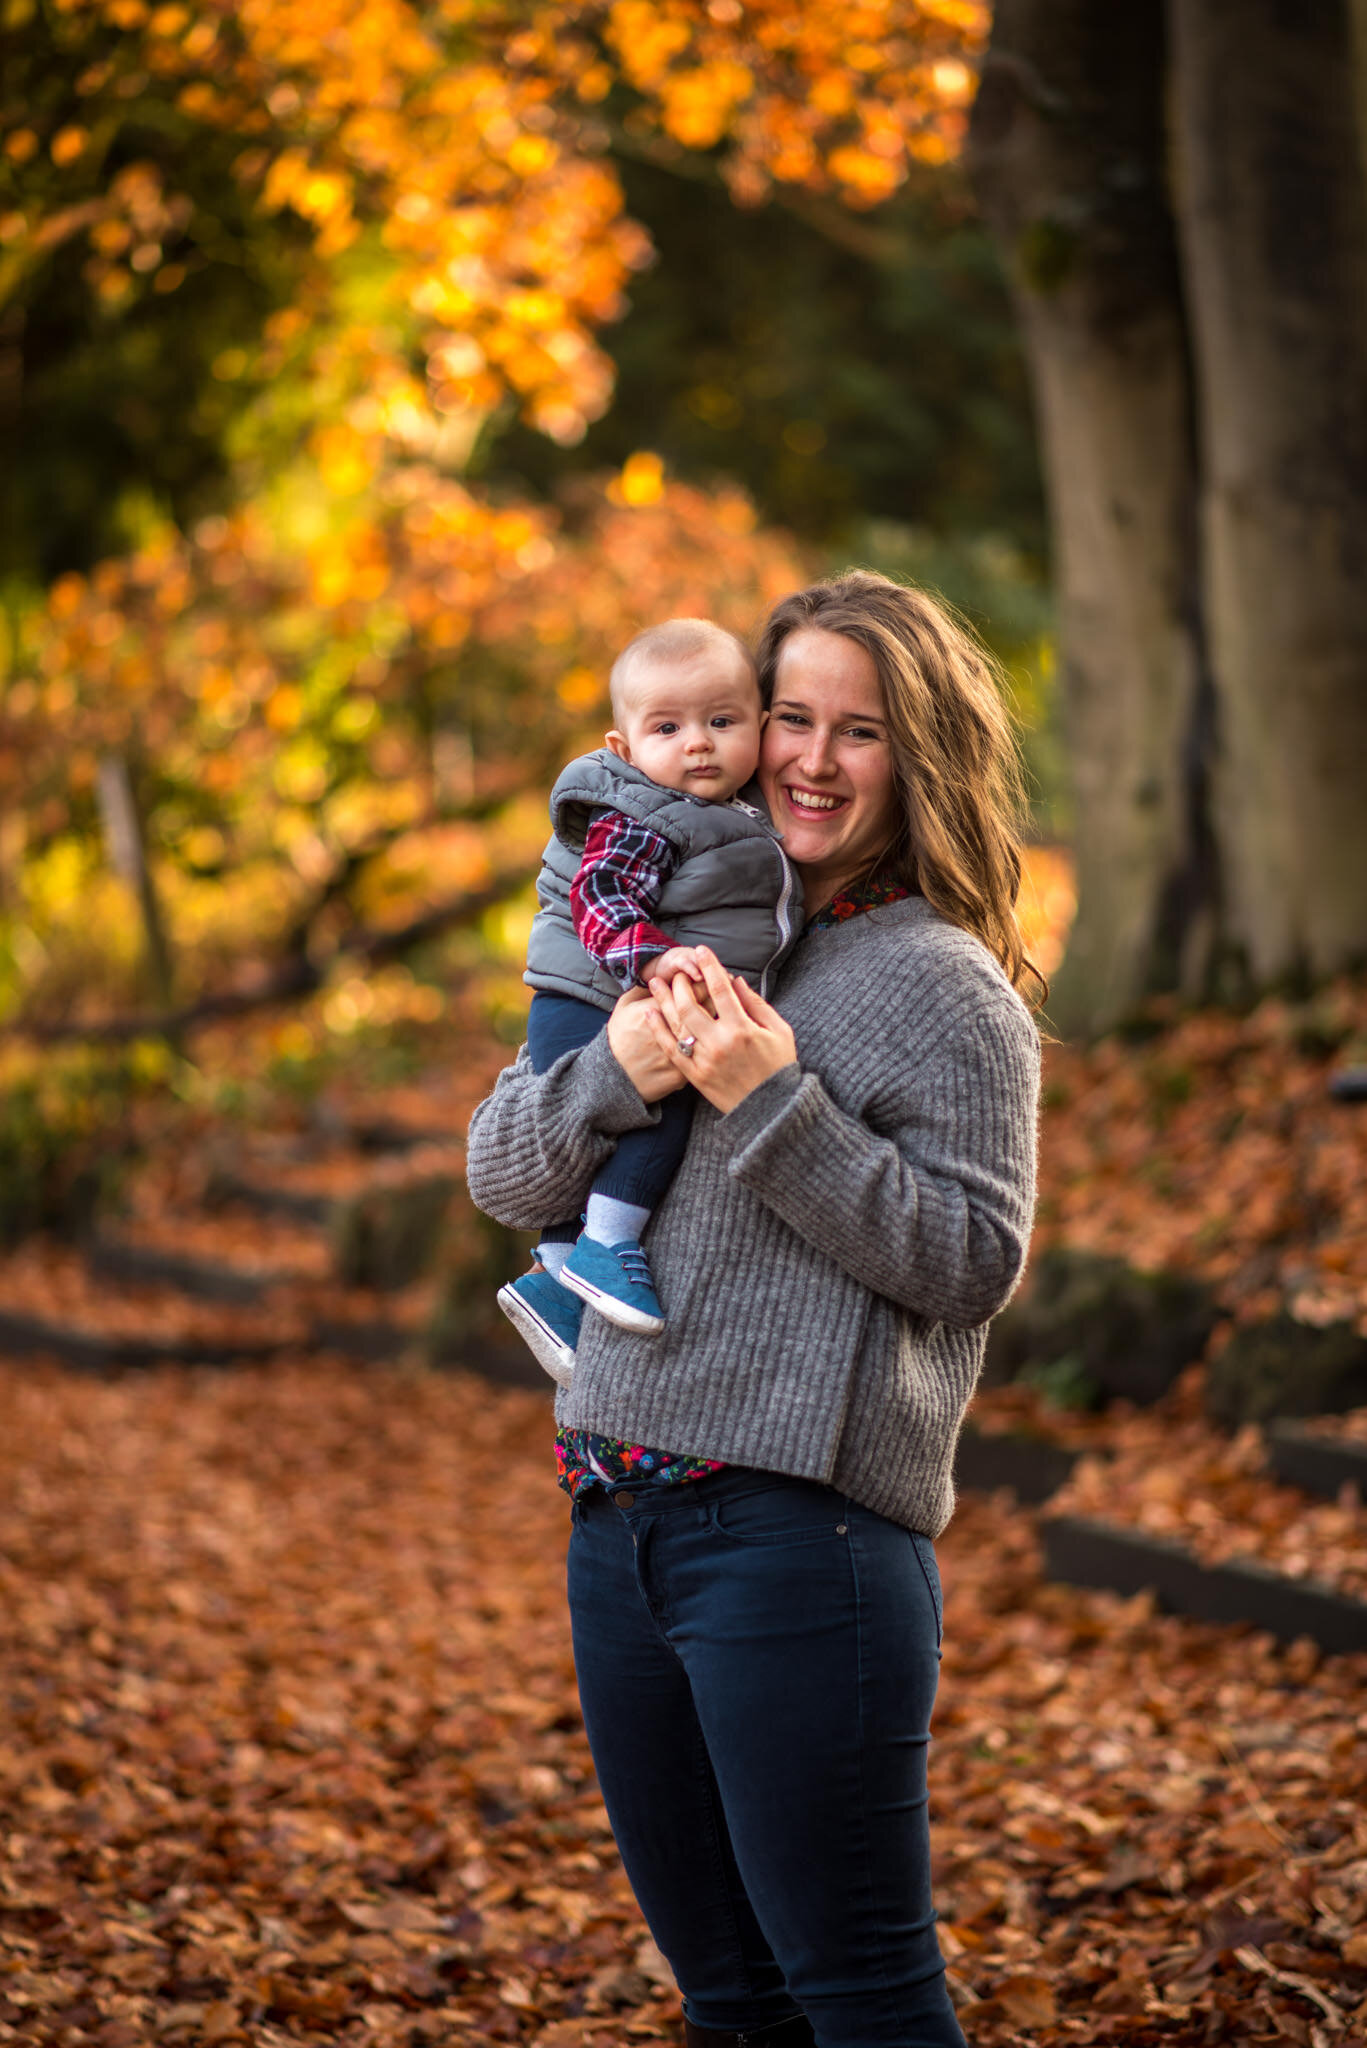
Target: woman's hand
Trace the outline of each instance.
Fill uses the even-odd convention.
[[[644,1019],[659,1054],[683,1080],[690,1082],[722,1113],[728,1113],[766,1079],[797,1060],[794,1033],[780,1014],[739,978],[733,981],[708,947],[698,947],[697,955],[714,1015],[704,1007],[687,976],[677,975],[671,987],[658,977],[650,979],[651,1002]],[[693,1039],[689,1053],[679,1051],[679,1039]]]
[[[607,1035],[611,1051],[645,1102],[653,1104],[686,1085],[689,1076],[678,1072],[675,1065],[661,1051],[658,1037],[650,1026],[649,1017],[659,1024],[658,1013],[649,993],[644,988],[634,988],[627,991],[618,1001],[608,1020]]]

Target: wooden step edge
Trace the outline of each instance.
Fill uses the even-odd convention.
[[[210,1210],[238,1203],[264,1214],[283,1214],[302,1224],[327,1229],[335,1227],[338,1216],[363,1197],[387,1193],[385,1183],[362,1180],[346,1191],[331,1194],[277,1186],[231,1169],[217,1167],[211,1172],[203,1197],[204,1206]],[[453,1195],[462,1183],[462,1174],[454,1165],[417,1177],[417,1184],[448,1181]],[[408,1182],[395,1192],[401,1193],[414,1182]]]
[[[954,1472],[956,1489],[989,1492],[1005,1487],[1014,1492],[1020,1504],[1039,1505],[1050,1499],[1070,1477],[1080,1452],[1017,1432],[987,1432],[970,1423],[964,1426],[957,1447]]]
[[[48,1322],[40,1318],[0,1310],[0,1357],[48,1354],[79,1368],[99,1371],[172,1363],[226,1365],[258,1362],[285,1354],[328,1352],[370,1363],[394,1362],[424,1343],[426,1330],[375,1319],[354,1321],[317,1317],[306,1330],[268,1339],[218,1339],[187,1341],[105,1335]]]
[[[1044,1518],[1040,1524],[1047,1578],[1129,1596],[1152,1589],[1164,1611],[1207,1622],[1252,1625],[1286,1643],[1307,1636],[1331,1654],[1367,1651],[1367,1602],[1311,1580],[1294,1580],[1252,1559],[1206,1565],[1177,1541],[1089,1518],[1064,1515]]]
[[[227,1169],[214,1168],[204,1194],[204,1205],[211,1209],[237,1202],[266,1214],[284,1214],[301,1223],[327,1228],[331,1226],[338,1203],[346,1198],[274,1186],[245,1177]]]
[[[238,1305],[253,1306],[272,1288],[282,1283],[313,1277],[284,1269],[244,1268],[165,1251],[101,1232],[85,1241],[81,1249],[87,1267],[93,1274],[118,1281],[149,1282],[166,1285],[193,1297]]]
[[[1335,1499],[1345,1482],[1356,1483],[1361,1497],[1367,1503],[1367,1443],[1328,1438],[1298,1421],[1281,1420],[1270,1423],[1263,1434],[1270,1468],[1279,1480],[1319,1496]]]
[[[425,1332],[424,1326],[409,1326],[381,1319],[350,1320],[321,1317],[313,1321],[307,1345],[301,1348],[337,1353],[360,1362],[385,1363],[397,1360],[423,1344]]]
[[[49,1357],[75,1370],[99,1375],[171,1365],[229,1367],[262,1363],[285,1356],[334,1355],[365,1364],[384,1365],[417,1358],[437,1369],[464,1371],[497,1385],[554,1393],[550,1381],[525,1348],[498,1336],[470,1339],[433,1357],[426,1323],[412,1326],[373,1319],[355,1322],[317,1318],[306,1332],[261,1340],[221,1339],[194,1342],[106,1335],[46,1321],[41,1318],[0,1309],[0,1360]]]
[[[265,1361],[299,1345],[288,1338],[245,1340],[218,1339],[177,1342],[160,1339],[111,1336],[46,1322],[42,1319],[0,1310],[0,1358],[50,1355],[75,1368],[97,1373],[168,1364],[224,1366]]]
[[[416,1151],[428,1145],[450,1147],[463,1141],[464,1132],[454,1129],[433,1129],[382,1116],[352,1119],[341,1116],[322,1115],[315,1118],[314,1128],[318,1137],[325,1142],[344,1143],[363,1153],[382,1154]]]

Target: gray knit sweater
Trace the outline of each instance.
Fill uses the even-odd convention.
[[[933,1538],[951,1516],[954,1444],[981,1366],[987,1322],[1008,1299],[1023,1267],[1033,1211],[1039,1054],[1037,1033],[1025,1007],[981,944],[914,897],[806,934],[782,970],[774,999],[796,1034],[798,1061],[769,1078],[725,1116],[700,1099],[687,1155],[645,1238],[668,1321],[663,1336],[642,1339],[586,1313],[571,1388],[556,1403],[559,1421],[621,1439],[830,1483],[864,1505]],[[655,1120],[601,1035],[536,1077],[524,1049],[471,1121],[467,1172],[473,1200],[506,1225],[531,1229],[583,1207],[592,1178],[620,1134]]]

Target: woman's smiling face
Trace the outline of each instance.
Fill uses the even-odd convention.
[[[873,656],[858,642],[821,628],[805,627],[788,634],[778,655],[770,717],[762,742],[758,777],[773,821],[783,835],[785,850],[801,871],[810,916],[889,848],[897,833],[898,803],[888,722]]]

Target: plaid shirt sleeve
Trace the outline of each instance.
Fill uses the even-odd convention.
[[[595,815],[587,831],[583,857],[569,897],[576,936],[592,958],[627,989],[636,984],[649,961],[676,943],[650,920],[662,890],[678,863],[678,855],[668,841],[642,823],[609,809]]]

